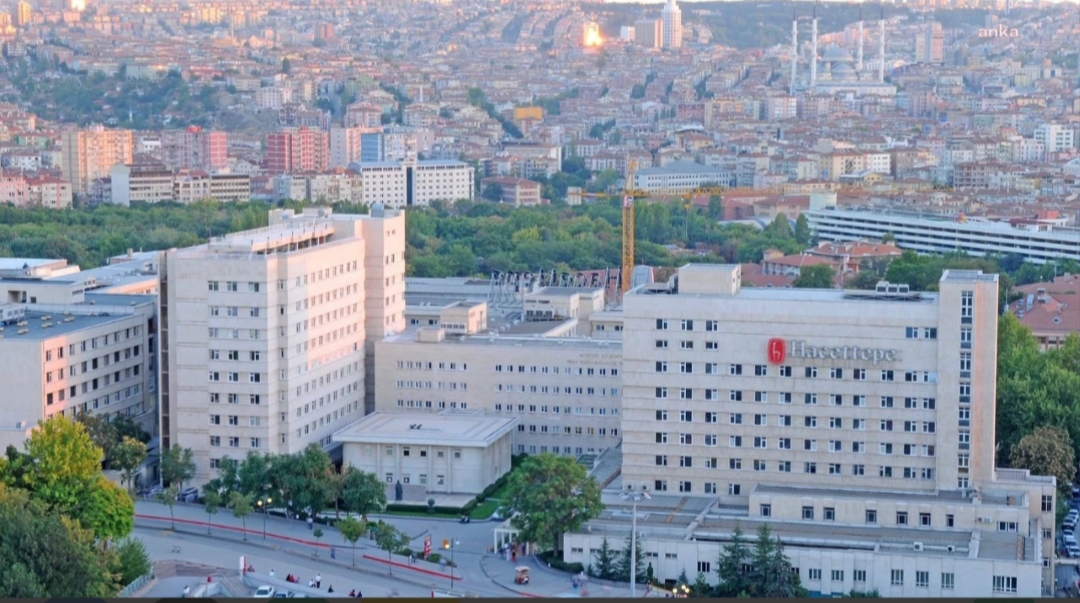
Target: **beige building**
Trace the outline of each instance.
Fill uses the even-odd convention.
[[[364,395],[375,375],[367,370],[373,341],[404,327],[404,216],[375,206],[371,215],[334,215],[329,209],[312,208],[301,214],[280,210],[271,211],[269,227],[231,234],[200,246],[166,252],[160,276],[162,359],[161,433],[163,446],[178,445],[193,450],[197,466],[196,484],[206,482],[222,457],[240,458],[251,452],[294,453],[313,443],[330,448],[334,431],[364,416]]]
[[[704,497],[696,511],[713,513],[674,541],[656,544],[663,556],[679,563],[657,563],[661,579],[711,563],[736,522],[770,522],[797,552],[795,560],[807,589],[825,594],[877,588],[885,596],[990,596],[997,593],[1038,596],[1052,579],[1055,479],[994,468],[998,276],[974,271],[946,271],[935,294],[909,292],[905,286],[881,284],[876,291],[741,289],[739,266],[692,265],[682,268],[670,283],[635,288],[624,300],[622,492],[651,492],[659,505],[675,497]],[[578,551],[599,547],[595,536],[573,535]]]
[[[130,416],[153,432],[154,393],[156,388],[155,305],[151,296],[85,293],[92,280],[65,261],[15,258],[0,260],[0,358],[6,369],[0,373],[0,387],[4,392],[4,404],[0,412],[0,448],[12,444],[19,447],[38,422],[58,413],[71,417],[83,412]]]
[[[376,343],[376,411],[433,417],[445,412],[463,412],[518,419],[512,439],[514,453],[553,453],[579,456],[599,454],[619,444],[621,420],[621,342],[590,338],[592,316],[602,313],[603,290],[572,287],[544,287],[525,294],[520,302],[490,306],[464,284],[456,296],[465,301],[438,302],[438,297],[424,291],[434,283],[409,281],[410,304],[406,309],[408,329]]]
[[[87,193],[93,180],[109,176],[111,168],[118,164],[131,164],[133,160],[133,136],[131,130],[107,130],[100,126],[95,126],[84,130],[67,130],[62,133],[60,141],[62,162],[61,167],[64,179],[72,184],[73,193],[77,195]]]
[[[517,418],[445,415],[417,416],[399,413],[374,413],[334,434],[334,442],[342,442],[343,464],[377,475],[389,485],[403,484],[403,499],[425,501],[428,494],[478,494],[511,469],[511,438]],[[388,492],[388,500],[394,500],[393,492]]]

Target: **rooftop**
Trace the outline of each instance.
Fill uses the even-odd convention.
[[[94,309],[87,305],[85,312],[65,314],[63,310],[56,312],[46,312],[28,309],[20,322],[21,326],[15,325],[0,327],[0,345],[6,342],[33,341],[39,342],[74,333],[82,330],[128,319],[135,314],[133,309],[116,306],[107,309],[102,308],[101,313],[90,313]],[[133,296],[121,296],[127,298]]]
[[[383,413],[377,412],[363,418],[333,435],[334,441],[339,442],[477,447],[486,448],[510,432],[518,419],[466,414],[417,415],[408,413]]]

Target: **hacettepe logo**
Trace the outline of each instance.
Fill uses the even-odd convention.
[[[780,364],[786,359],[786,348],[784,340],[777,338],[773,338],[768,341],[767,348],[769,362],[773,364]]]

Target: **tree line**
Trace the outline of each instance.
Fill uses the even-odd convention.
[[[10,445],[0,464],[0,557],[0,597],[64,598],[115,597],[122,588],[150,571],[150,560],[142,542],[128,538],[134,525],[134,503],[129,493],[106,478],[101,471],[105,453],[93,440],[82,423],[57,414],[41,423],[25,443],[23,452]]]

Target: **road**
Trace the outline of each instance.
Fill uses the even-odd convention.
[[[148,552],[153,560],[175,559],[228,568],[238,568],[240,556],[245,556],[248,564],[253,565],[257,572],[267,572],[272,569],[280,579],[291,573],[299,576],[304,584],[320,573],[324,590],[333,585],[337,594],[346,594],[352,589],[360,589],[365,596],[383,597],[388,595],[391,589],[397,589],[402,597],[430,597],[430,589],[387,577],[379,577],[361,573],[283,550],[272,550],[230,540],[222,540],[159,529],[137,527],[134,534],[145,543]],[[181,553],[173,553],[173,546],[180,546]],[[349,558],[347,553],[339,556],[339,561]],[[241,597],[247,593],[235,593]],[[176,594],[161,596],[180,596]],[[320,555],[328,554],[324,550]]]

